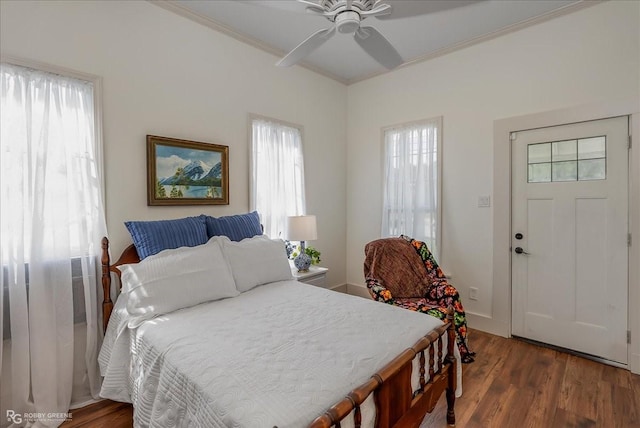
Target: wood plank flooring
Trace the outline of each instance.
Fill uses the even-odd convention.
[[[473,330],[470,337],[471,348],[479,354],[475,362],[464,367],[463,378],[463,396],[456,400],[456,426],[474,428],[500,427],[535,428],[567,428],[572,427],[633,428],[640,427],[640,377],[625,370],[613,367],[555,350],[542,347],[514,339],[508,339]],[[445,427],[446,403],[442,398],[432,413],[426,416],[421,427]]]
[[[129,428],[133,427],[133,409],[130,404],[117,402],[109,400],[103,400],[103,401],[78,409],[71,410],[72,416],[71,420],[63,423],[60,427],[72,428],[70,427],[97,428]]]
[[[475,362],[464,366],[463,381],[463,396],[456,400],[456,427],[485,428],[493,427],[540,428],[596,427],[601,428],[640,428],[640,377],[627,371],[554,350],[513,339],[508,339],[473,330],[470,334],[470,345],[478,354]],[[130,405],[109,401],[105,401],[72,411],[73,419],[63,424],[63,428],[85,427],[100,428],[132,428],[132,409]],[[443,396],[432,413],[426,416],[421,428],[446,426],[446,402]]]

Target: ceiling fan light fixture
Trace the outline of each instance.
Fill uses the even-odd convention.
[[[402,57],[382,34],[373,27],[362,27],[361,23],[365,19],[372,16],[377,17],[390,14],[392,7],[381,0],[296,0],[307,6],[307,10],[324,17],[333,23],[330,28],[319,30],[310,36],[292,50],[276,64],[280,66],[290,66],[297,63],[312,53],[338,32],[352,35],[357,43],[366,53],[386,68],[393,69],[403,63]]]
[[[356,32],[360,26],[361,19],[359,14],[354,11],[345,11],[336,16],[335,20],[335,24],[337,31],[343,34],[352,34]]]

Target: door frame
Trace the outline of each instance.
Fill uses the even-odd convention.
[[[631,331],[631,343],[628,347],[628,366],[632,372],[640,374],[640,198],[632,196],[639,194],[640,182],[640,97],[634,97],[629,99],[606,103],[592,104],[534,114],[494,120],[493,168],[493,267],[492,316],[478,320],[477,328],[506,337],[511,337],[511,149],[510,133],[514,132],[628,115],[630,119],[629,131],[633,138],[633,145],[629,155],[629,231],[633,237],[632,245],[629,249],[629,262],[628,327]]]

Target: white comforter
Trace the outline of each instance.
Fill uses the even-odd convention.
[[[206,428],[229,427],[304,427],[400,353],[441,322],[434,318],[388,305],[319,288],[293,281],[282,281],[257,287],[236,297],[186,308],[145,322],[135,329],[128,328],[126,306],[122,295],[116,304],[99,358],[104,380],[100,396],[134,404],[134,423],[136,427],[199,427]],[[461,391],[461,377],[458,375],[458,396]]]

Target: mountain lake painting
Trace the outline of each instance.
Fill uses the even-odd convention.
[[[173,139],[164,137],[147,136],[148,166],[149,171],[148,184],[148,205],[180,205],[203,204],[228,204],[228,146]]]

